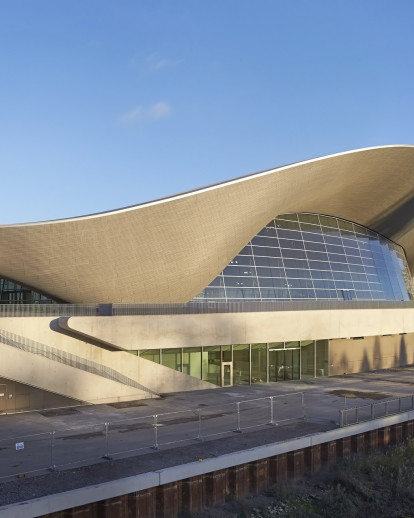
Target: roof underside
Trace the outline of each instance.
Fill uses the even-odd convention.
[[[51,222],[0,227],[0,275],[72,303],[160,303],[183,302],[189,301],[215,278],[253,236],[278,214],[290,212],[310,212],[335,216],[364,225],[399,243],[405,249],[410,269],[414,264],[414,146],[392,146],[355,151],[304,162],[249,176],[156,202],[97,215]]]

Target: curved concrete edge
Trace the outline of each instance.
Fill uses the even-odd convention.
[[[377,419],[304,437],[296,438],[278,443],[274,443],[199,461],[103,483],[22,502],[0,507],[0,518],[31,518],[123,495],[212,472],[298,450],[312,446],[409,421],[414,419],[414,410]]]

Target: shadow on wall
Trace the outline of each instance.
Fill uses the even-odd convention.
[[[414,332],[406,335],[399,335],[370,337],[360,340],[345,339],[341,340],[332,340],[330,352],[331,358],[331,375],[338,375],[346,373],[367,372],[365,371],[404,366],[414,362]]]

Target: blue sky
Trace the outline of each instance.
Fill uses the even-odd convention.
[[[211,0],[199,3],[193,0],[59,0],[0,0],[0,155],[2,202],[0,223],[28,222],[76,216],[135,204],[277,166],[352,149],[389,144],[414,144],[414,2],[410,0],[249,0]]]

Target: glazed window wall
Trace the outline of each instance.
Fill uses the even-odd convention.
[[[143,358],[206,381],[218,386],[273,382],[296,380],[313,377],[329,376],[329,345],[328,340],[306,340],[300,341],[242,344],[185,348],[164,349],[129,351]],[[232,379],[227,382],[222,365],[231,365]]]
[[[344,300],[409,300],[413,298],[411,278],[403,248],[371,230],[351,222],[328,216],[301,213],[281,215],[274,219],[249,242],[221,273],[199,296],[195,297],[194,301],[224,301],[228,302],[314,299],[321,300],[331,299]]]
[[[18,283],[0,277],[0,304],[54,304],[58,302],[38,292],[32,290]]]

